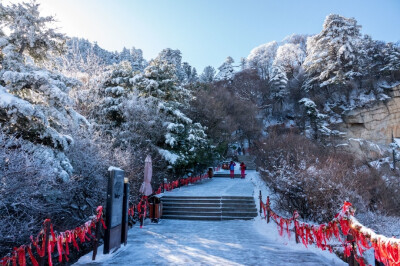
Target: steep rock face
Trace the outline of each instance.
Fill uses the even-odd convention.
[[[400,136],[400,85],[394,86],[390,94],[391,98],[385,101],[378,102],[371,106],[354,109],[348,112],[343,115],[343,122],[341,129],[347,133],[347,138],[365,139],[366,140],[371,141],[377,144],[386,145],[392,141],[392,133],[395,138]]]
[[[377,102],[370,106],[362,107],[349,111],[342,116],[344,122],[340,126],[340,130],[346,133],[347,145],[343,146],[349,151],[356,154],[361,159],[365,159],[369,161],[377,159],[384,156],[389,156],[390,150],[388,146],[392,141],[392,133],[395,138],[400,138],[400,84],[394,87],[393,87],[389,94],[391,98],[385,101]]]

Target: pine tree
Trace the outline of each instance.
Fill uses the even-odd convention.
[[[247,60],[247,59],[243,57],[240,59],[240,66],[242,71],[246,69],[247,67],[247,63],[248,65]]]
[[[309,119],[310,125],[313,132],[314,139],[319,139],[321,133],[325,135],[330,131],[325,125],[325,120],[327,117],[327,115],[320,113],[315,103],[311,100],[307,98],[303,98],[298,102],[304,106],[305,112],[307,116]]]
[[[132,60],[132,67],[134,71],[143,71],[147,64],[146,60],[143,57],[143,53],[141,49],[137,49],[134,47],[132,47],[130,53]]]
[[[284,99],[286,98],[289,93],[287,88],[287,84],[288,80],[285,73],[282,69],[281,67],[275,66],[271,68],[270,81],[271,94],[274,100],[282,106]]]
[[[159,113],[163,115],[164,119],[163,125],[165,142],[162,144],[158,143],[154,143],[158,148],[160,152],[172,165],[186,167],[194,165],[197,159],[198,154],[202,154],[205,150],[209,149],[204,127],[197,123],[195,123],[181,111],[186,106],[190,96],[190,91],[182,87],[181,82],[177,75],[176,67],[180,60],[174,60],[176,54],[164,50],[153,60],[149,64],[145,69],[143,74],[137,74],[129,80],[133,87],[133,91],[138,93],[142,97],[151,97],[157,104]]]
[[[394,73],[399,72],[400,70],[400,47],[397,46],[392,43],[387,43],[384,49],[383,50],[383,56],[384,64],[381,70],[384,73],[389,73],[391,76],[393,82],[394,80]]]
[[[123,62],[114,66],[110,74],[104,82],[100,92],[100,96],[102,97],[99,110],[98,108],[97,119],[106,130],[121,126],[125,119],[123,113],[123,103],[125,99],[126,101],[127,94],[133,90],[130,80],[132,77],[133,71],[131,65],[127,60]]]
[[[232,80],[233,77],[235,72],[232,63],[233,65],[234,61],[232,57],[228,56],[223,64],[218,68],[219,72],[218,73],[215,77],[215,80],[219,81],[226,80]]]
[[[286,44],[279,46],[277,50],[276,56],[273,63],[273,66],[279,66],[286,72],[289,77],[293,77],[296,71],[297,73],[304,60],[306,55],[304,51],[301,48],[300,44],[298,44],[286,43]]]
[[[276,53],[278,47],[278,43],[275,41],[258,46],[251,51],[249,56],[247,58],[248,63],[251,68],[257,69],[258,72],[261,78],[268,81],[269,79],[270,68],[272,67],[273,63]]]
[[[346,84],[350,80],[361,75],[359,67],[359,55],[357,50],[360,40],[360,30],[361,26],[358,25],[356,20],[352,18],[347,18],[335,14],[327,16],[323,25],[323,30],[318,34],[308,39],[307,46],[307,56],[303,65],[307,73],[308,77],[304,87],[307,91],[317,86],[323,87],[335,84]]]
[[[191,76],[190,81],[192,83],[198,82],[199,80],[199,79],[196,68],[194,67],[193,67]]]
[[[183,62],[182,65],[182,69],[185,75],[184,80],[183,78],[183,83],[189,83],[191,79],[192,73],[192,68],[189,63],[185,62]]]
[[[384,62],[384,57],[383,52],[385,45],[385,43],[381,41],[376,41],[372,39],[370,35],[365,35],[361,41],[359,51],[360,56],[359,60],[360,70],[363,78],[378,78],[381,73],[381,69],[383,68]],[[360,79],[360,86],[362,85]]]
[[[68,94],[71,89],[79,85],[77,81],[39,67],[46,60],[52,56],[63,51],[63,45],[65,41],[64,35],[56,32],[50,25],[55,20],[51,17],[41,17],[38,10],[39,4],[31,3],[14,4],[7,6],[0,3],[1,14],[0,19],[1,30],[0,35],[0,57],[2,67],[0,71],[0,127],[2,131],[19,137],[27,141],[32,149],[39,148],[44,151],[43,156],[47,156],[46,160],[53,160],[59,164],[53,169],[57,172],[56,176],[66,181],[72,173],[72,167],[68,159],[63,152],[68,149],[73,142],[73,138],[68,135],[67,129],[73,129],[82,124],[88,125],[87,120],[75,111],[73,103]]]
[[[216,72],[214,68],[215,67],[210,66],[206,66],[203,71],[203,72],[200,76],[200,81],[204,83],[210,83],[214,81],[215,76]]]

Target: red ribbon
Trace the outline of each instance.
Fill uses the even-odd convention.
[[[33,265],[34,266],[39,266],[39,265],[33,254],[30,246],[27,246],[27,250],[31,261]]]

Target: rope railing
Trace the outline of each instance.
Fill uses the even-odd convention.
[[[27,253],[32,265],[37,266],[45,265],[46,257],[47,254],[47,264],[51,266],[53,265],[52,256],[56,246],[58,253],[58,260],[61,264],[64,259],[68,263],[69,259],[70,250],[69,243],[79,252],[79,244],[89,241],[94,241],[95,248],[97,249],[97,244],[99,237],[99,233],[101,226],[105,229],[106,228],[103,218],[103,207],[100,206],[96,208],[97,215],[82,225],[75,228],[75,229],[59,232],[53,230],[53,225],[50,219],[47,219],[43,222],[42,229],[35,238],[31,235],[31,243],[18,247],[14,247],[13,251],[6,256],[0,259],[0,265],[5,266],[11,265],[16,266],[17,264],[21,266],[26,266],[27,262]],[[34,255],[34,249],[36,249],[37,256]],[[95,230],[95,234],[91,234],[93,230]]]
[[[28,257],[32,265],[37,266],[45,265],[46,256],[47,254],[47,265],[52,266],[53,264],[52,256],[57,246],[58,260],[61,264],[64,259],[67,263],[69,260],[70,248],[69,243],[79,252],[79,244],[89,241],[93,241],[94,245],[93,260],[97,252],[97,245],[100,238],[100,233],[101,227],[106,228],[103,218],[103,207],[99,206],[96,210],[96,216],[82,225],[71,230],[67,230],[63,232],[58,232],[54,230],[50,219],[46,219],[43,223],[41,231],[35,237],[31,236],[31,243],[19,246],[20,247],[14,247],[12,252],[0,259],[0,265],[3,266],[15,265],[26,266]],[[181,186],[186,186],[208,178],[208,174],[204,174],[193,177],[189,177],[184,179],[180,178],[174,181],[161,185],[154,194],[159,194],[163,191],[170,191]],[[128,210],[128,217],[133,220],[136,210],[138,213],[139,219],[147,217],[147,209],[149,205],[147,196],[143,196],[141,200],[145,202],[144,206],[140,206],[140,202],[131,206]],[[219,171],[220,167],[213,167],[214,171]],[[95,233],[91,233],[94,229]]]
[[[361,266],[365,266],[363,255],[366,250],[373,248],[376,260],[388,266],[400,266],[400,239],[386,237],[376,233],[371,229],[361,224],[354,216],[355,210],[349,202],[345,202],[340,210],[330,222],[318,225],[312,225],[304,222],[298,221],[299,216],[296,210],[291,218],[285,218],[278,215],[271,209],[270,204],[269,197],[267,197],[266,203],[263,203],[260,191],[260,216],[263,210],[264,218],[269,222],[270,218],[277,223],[279,234],[282,236],[285,231],[290,238],[290,231],[295,231],[296,243],[303,243],[304,247],[313,244],[323,250],[328,249],[331,253],[333,245],[328,244],[331,240],[336,239],[344,249],[344,254],[346,258],[353,258]],[[342,234],[347,239],[341,239]]]

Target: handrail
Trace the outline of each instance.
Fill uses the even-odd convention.
[[[14,247],[13,251],[6,256],[0,259],[0,265],[17,265],[17,261],[20,266],[26,266],[26,254],[27,252],[33,266],[44,265],[46,253],[47,253],[48,266],[53,266],[52,255],[56,245],[59,256],[57,260],[61,263],[63,260],[63,254],[66,261],[69,261],[68,254],[69,256],[69,245],[71,242],[75,249],[79,251],[79,247],[78,242],[81,243],[94,240],[96,244],[99,237],[97,234],[98,230],[101,224],[105,230],[106,228],[103,218],[103,206],[98,206],[96,210],[96,216],[82,225],[77,227],[74,229],[61,232],[57,232],[53,230],[53,226],[50,219],[46,219],[43,224],[43,227],[36,237],[31,236],[31,243],[18,247]],[[37,253],[39,256],[37,260],[32,251],[32,246],[36,248]],[[92,235],[92,229],[96,229],[96,235]]]
[[[75,249],[79,251],[79,247],[78,243],[82,243],[88,241],[95,241],[95,251],[97,248],[97,242],[99,238],[98,233],[101,224],[105,230],[106,226],[103,219],[103,206],[98,206],[96,210],[96,216],[82,225],[71,230],[67,230],[63,232],[57,232],[53,230],[53,226],[50,219],[46,219],[44,222],[41,230],[35,238],[31,236],[31,243],[18,247],[14,247],[12,252],[0,259],[0,266],[16,265],[18,264],[24,266],[26,265],[26,254],[27,252],[33,266],[43,265],[47,253],[48,266],[53,266],[52,255],[56,246],[59,255],[58,258],[60,264],[63,260],[63,254],[65,261],[69,262],[69,245],[71,242]],[[160,194],[162,188],[168,191],[172,190],[182,185],[189,185],[209,177],[208,174],[204,174],[194,177],[190,177],[186,179],[178,179],[159,187],[155,194]],[[132,219],[138,206],[138,204],[131,206],[128,210],[128,215]],[[33,250],[32,245],[36,248],[37,253],[39,256],[38,261],[31,250]],[[147,197],[145,206],[146,210],[148,205]],[[95,235],[92,234],[92,230],[96,231]],[[219,167],[213,169],[219,170]],[[146,211],[143,215],[146,216]]]
[[[269,197],[264,205],[260,196],[260,207],[264,212],[264,217],[268,222],[270,216],[279,226],[279,233],[282,237],[284,231],[284,227],[290,238],[289,226],[293,226],[296,236],[296,242],[299,243],[301,241],[306,247],[310,244],[316,244],[318,248],[324,250],[328,249],[332,253],[332,246],[326,243],[331,239],[335,238],[340,242],[344,249],[344,253],[347,258],[353,257],[361,266],[365,265],[363,254],[368,249],[374,248],[375,252],[375,258],[385,265],[400,265],[400,239],[390,238],[376,233],[371,229],[361,224],[354,216],[355,211],[350,202],[345,201],[341,209],[330,222],[319,225],[312,225],[298,221],[299,214],[295,210],[292,218],[285,218],[278,215],[270,208]],[[342,235],[346,236],[346,240],[340,239],[340,230]]]

